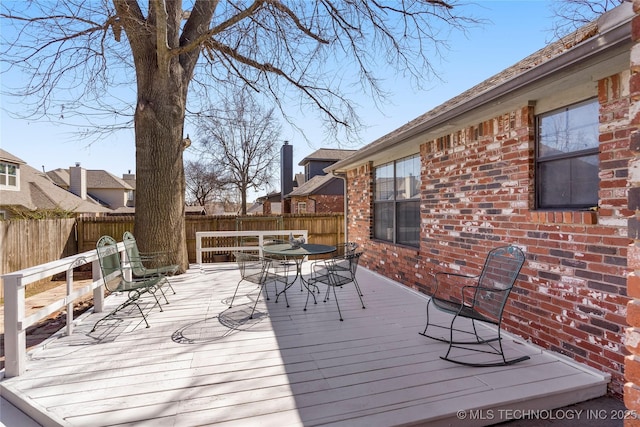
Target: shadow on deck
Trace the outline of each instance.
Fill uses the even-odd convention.
[[[150,424],[156,425],[293,426],[297,425],[386,426],[419,424],[440,425],[488,425],[503,422],[526,411],[549,410],[605,395],[609,376],[509,336],[505,338],[506,355],[528,354],[531,359],[511,366],[495,368],[475,368],[460,366],[441,360],[447,345],[418,335],[424,329],[426,297],[363,268],[357,272],[367,309],[362,309],[352,286],[338,291],[344,322],[340,322],[334,300],[323,304],[321,296],[303,312],[306,295],[296,282],[288,292],[289,309],[282,299],[275,303],[273,284],[269,286],[270,301],[260,300],[253,319],[247,318],[258,291],[254,284],[242,283],[233,309],[227,307],[240,276],[234,264],[210,264],[202,271],[196,268],[171,280],[178,294],[168,296],[170,304],[151,311],[148,330],[133,310],[103,324],[94,334],[89,332],[100,314],[89,314],[81,318],[73,336],[57,335],[30,353],[26,374],[0,382],[1,395],[43,425],[88,426]],[[115,304],[119,296],[108,298],[107,304]],[[441,313],[443,323],[451,318]]]

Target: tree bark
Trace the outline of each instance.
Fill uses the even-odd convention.
[[[170,261],[181,266],[183,272],[188,266],[184,217],[184,200],[185,182],[183,164],[183,128],[185,109],[186,89],[181,88],[180,79],[169,78],[162,81],[151,76],[138,86],[138,100],[135,117],[136,163],[136,209],[134,231],[141,244],[141,250],[168,251],[171,255]]]
[[[134,224],[134,233],[142,251],[163,251],[169,253],[169,263],[180,265],[180,273],[188,269],[188,259],[184,216],[185,210],[185,179],[183,161],[183,136],[187,91],[200,50],[195,48],[180,55],[170,53],[180,45],[179,32],[182,13],[182,2],[177,0],[168,1],[154,0],[149,2],[149,14],[146,20],[136,0],[113,0],[132,51],[136,71],[137,101],[134,120],[136,151],[136,210]],[[200,27],[196,24],[203,20],[208,23],[215,7],[210,1],[197,0],[192,21],[186,26],[191,29],[183,35],[188,41]]]

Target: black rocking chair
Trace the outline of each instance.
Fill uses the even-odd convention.
[[[436,288],[427,305],[427,324],[421,335],[450,344],[446,356],[440,356],[444,360],[473,367],[499,366],[509,365],[529,359],[529,355],[507,360],[502,347],[501,326],[504,308],[511,291],[516,281],[525,259],[524,252],[515,246],[505,246],[491,250],[488,254],[480,276],[468,276],[460,274],[441,272],[435,273]],[[449,356],[454,348],[499,355],[501,360],[486,363],[474,363],[453,359]],[[454,315],[449,327],[430,323],[429,310],[431,306]],[[497,325],[497,334],[490,338],[484,338],[479,335],[476,328],[476,321]],[[471,319],[472,331],[454,328],[454,324],[461,318]],[[448,338],[426,334],[429,327],[447,329]],[[472,339],[464,341],[454,340],[454,335],[471,335]],[[461,299],[449,298],[444,296],[456,294],[455,289],[460,289]],[[473,284],[464,284],[470,281],[476,282]]]

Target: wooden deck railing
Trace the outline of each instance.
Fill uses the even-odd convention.
[[[80,254],[6,274],[1,276],[4,289],[4,333],[5,377],[12,377],[21,375],[26,370],[26,334],[27,328],[44,318],[67,306],[67,317],[66,326],[68,335],[73,332],[73,303],[87,293],[93,291],[93,304],[95,313],[103,311],[104,303],[104,284],[96,250],[92,250]],[[66,271],[67,290],[66,295],[26,317],[25,302],[25,289],[27,285],[39,280],[48,278]],[[92,282],[79,289],[73,290],[73,270],[88,263],[92,263]],[[125,252],[124,244],[120,242],[117,247],[121,253]]]
[[[29,327],[66,306],[67,313],[66,332],[70,335],[73,331],[73,303],[92,291],[94,312],[102,312],[104,307],[104,284],[96,250],[91,250],[76,255],[6,274],[1,276],[4,292],[4,331],[5,377],[20,376],[26,370],[26,332]],[[269,230],[265,231],[232,231],[196,232],[197,254],[198,263],[202,263],[202,252],[257,251],[262,254],[262,245],[271,238],[288,238],[290,232],[297,237],[302,236],[308,241],[308,230]],[[66,273],[67,290],[66,295],[26,317],[26,306],[25,289],[27,285],[63,272]],[[88,263],[92,263],[92,283],[74,290],[73,281],[73,270]],[[203,238],[232,238],[234,245],[220,246],[203,245]],[[121,253],[121,258],[126,261],[126,252],[123,242],[118,242],[118,249]]]
[[[255,230],[253,231],[218,231],[196,232],[196,261],[199,265],[203,263],[203,253],[208,252],[221,252],[226,253],[234,251],[257,251],[262,256],[262,248],[265,242],[271,239],[280,238],[288,239],[289,235],[292,234],[297,237],[301,235],[308,241],[308,230]],[[211,240],[210,245],[205,245],[205,239]]]

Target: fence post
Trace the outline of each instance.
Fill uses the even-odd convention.
[[[4,343],[5,365],[5,377],[8,378],[21,375],[26,370],[26,331],[22,330],[21,323],[25,316],[25,290],[23,285],[21,276],[6,276],[3,278],[5,305],[4,318]]]

